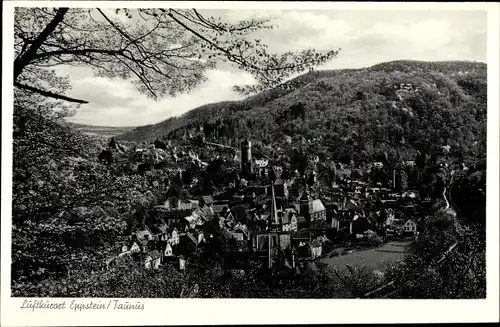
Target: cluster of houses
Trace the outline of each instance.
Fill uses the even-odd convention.
[[[133,255],[139,257],[146,269],[158,269],[163,265],[174,265],[183,270],[186,266],[186,260],[193,255],[201,252],[220,234],[235,245],[232,251],[254,255],[271,265],[282,264],[295,268],[297,261],[314,259],[322,256],[330,245],[344,241],[355,242],[373,235],[419,235],[418,217],[422,202],[415,191],[399,192],[379,186],[372,186],[364,182],[346,179],[339,185],[335,185],[334,197],[327,201],[315,195],[310,185],[316,183],[316,172],[309,173],[309,186],[305,186],[297,198],[291,198],[288,191],[290,181],[281,179],[282,167],[272,167],[267,159],[252,160],[250,141],[242,144],[240,163],[242,172],[255,174],[259,183],[241,185],[220,194],[202,196],[196,199],[171,199],[155,207],[155,219],[148,221],[130,236],[117,258]],[[195,161],[200,161],[194,153],[188,153],[186,157]],[[375,162],[373,167],[383,167],[382,163]],[[112,264],[118,260],[109,260],[108,265]],[[268,179],[272,170],[273,180]]]
[[[430,203],[430,199],[419,199],[418,192],[414,191],[408,191],[400,192],[389,188],[368,186],[365,182],[347,180],[343,185],[338,186],[335,200],[328,203],[329,211],[329,215],[336,234],[350,235],[358,239],[365,237],[370,232],[375,232],[380,236],[392,237],[390,236],[418,235],[420,231],[419,227],[419,219]]]
[[[404,199],[409,202],[416,198],[415,192],[397,193],[378,187],[369,187],[361,182],[352,181],[346,190],[343,203],[339,204],[330,202],[325,205],[322,200],[315,198],[307,188],[302,193],[298,200],[287,199],[283,189],[275,188],[274,182],[270,187],[269,194],[270,205],[256,206],[255,196],[251,196],[229,200],[208,195],[195,200],[182,200],[168,201],[164,204],[155,206],[157,217],[153,222],[134,232],[127,243],[123,245],[121,256],[140,252],[145,269],[159,269],[162,265],[171,264],[183,270],[186,266],[186,259],[204,249],[214,236],[214,227],[220,231],[226,240],[231,240],[235,246],[234,251],[254,255],[272,265],[282,262],[293,268],[298,261],[318,258],[325,254],[325,244],[335,243],[337,235],[342,234],[354,241],[365,238],[382,230],[388,235],[418,235],[417,221],[411,218],[407,219],[396,218],[397,208],[396,201]],[[386,194],[385,204],[378,208],[368,208],[365,202],[378,193]],[[405,205],[409,218],[414,211],[414,205]]]
[[[214,227],[221,232],[225,239],[233,241],[236,252],[254,253],[263,258],[268,259],[270,251],[296,251],[298,257],[310,257],[314,258],[321,255],[321,241],[322,233],[313,233],[326,228],[326,209],[320,199],[312,199],[305,191],[299,203],[277,209],[273,186],[271,185],[272,203],[270,207],[257,208],[250,203],[256,198],[247,198],[242,201],[234,201],[214,200],[212,196],[203,196],[196,200],[184,200],[168,201],[164,204],[155,206],[157,214],[156,219],[133,233],[127,243],[122,246],[122,250],[118,257],[130,255],[137,253],[142,255],[143,262],[145,269],[159,269],[161,265],[168,264],[178,265],[179,269],[184,269],[187,258],[203,249],[211,240],[214,236]]]

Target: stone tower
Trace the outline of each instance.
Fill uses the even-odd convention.
[[[317,173],[314,171],[313,171],[309,174],[308,179],[308,183],[310,186],[314,185],[317,181]]]
[[[307,187],[306,187],[300,199],[300,215],[304,217],[307,223],[309,223],[310,219],[310,208],[311,198],[308,191]]]
[[[241,170],[243,174],[250,175],[253,173],[252,161],[251,148],[251,142],[247,140],[245,140],[241,142]]]

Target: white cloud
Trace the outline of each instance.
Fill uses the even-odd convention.
[[[399,45],[403,43],[421,52],[433,50],[442,46],[450,42],[453,34],[450,24],[447,22],[431,19],[415,23],[405,22],[395,23],[379,22],[374,25],[365,32],[360,35],[359,39],[366,41],[370,39],[375,40],[384,40]]]
[[[217,12],[226,21],[232,23],[236,23],[241,20],[248,20],[254,18],[270,19],[270,23],[277,26],[270,32],[267,30],[262,33],[256,33],[256,35],[269,45],[271,51],[283,52],[291,50],[301,50],[309,48],[315,48],[319,50],[329,50],[337,48],[352,38],[348,34],[350,27],[347,21],[330,17],[320,12],[316,12],[289,10],[239,10],[237,11],[229,11]]]
[[[256,33],[256,38],[260,38],[269,46],[269,51],[296,51],[311,47],[321,51],[342,48],[337,58],[319,68],[322,69],[360,68],[386,61],[403,59],[424,60],[486,60],[486,16],[479,13],[449,12],[417,12],[363,11],[341,12],[333,10],[313,11],[286,10],[280,11],[266,10],[256,11],[245,10],[235,11],[208,11],[207,16],[220,16],[224,20],[235,23],[243,19],[260,18],[275,18],[272,22],[279,26],[273,30]],[[61,73],[70,75],[74,85],[73,96],[92,101],[89,105],[85,105],[72,120],[83,123],[120,126],[149,124],[156,123],[208,103],[241,99],[240,95],[232,91],[232,86],[240,84],[250,84],[255,81],[249,74],[232,70],[221,64],[220,69],[207,72],[208,80],[190,93],[155,101],[147,98],[136,90],[128,82],[117,80],[110,81],[93,77],[89,69],[79,68],[60,69]]]
[[[315,48],[319,50],[329,50],[340,47],[348,42],[351,38],[348,33],[350,32],[350,26],[345,20],[337,19],[333,19],[323,14],[315,14],[308,12],[289,11],[283,14],[277,21],[277,34],[283,34],[284,48],[288,47],[299,50],[309,48]]]
[[[236,84],[251,84],[255,82],[252,76],[243,72],[233,72],[218,70],[212,70],[206,72],[207,81],[188,94],[181,94],[175,97],[169,97],[157,101],[147,98],[136,90],[129,82],[120,80],[110,80],[98,77],[88,77],[77,80],[73,83],[74,87],[71,93],[72,96],[87,100],[91,103],[81,107],[71,121],[96,125],[123,126],[153,124],[173,116],[179,115],[204,104],[222,101],[238,100],[243,97],[231,89]]]
[[[222,16],[224,19],[226,21],[233,24],[243,20],[258,19],[267,19],[275,17],[281,15],[283,11],[279,10],[225,10],[221,11],[217,11],[213,16]],[[207,10],[208,15],[211,15],[212,11]]]

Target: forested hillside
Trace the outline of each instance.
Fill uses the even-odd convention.
[[[202,126],[204,137],[224,143],[236,145],[238,140],[249,137],[258,144],[286,147],[286,136],[305,142],[308,146],[308,151],[321,157],[331,157],[347,163],[351,161],[370,160],[379,155],[401,156],[407,160],[414,160],[417,150],[430,152],[443,146],[448,146],[453,157],[463,158],[466,162],[485,152],[486,132],[486,64],[469,62],[439,62],[395,61],[361,69],[310,72],[269,91],[263,92],[239,102],[228,102],[212,104],[197,108],[178,118],[172,118],[158,124],[137,128],[118,137],[127,140],[146,140],[178,138],[201,131]]]

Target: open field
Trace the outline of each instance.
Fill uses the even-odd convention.
[[[328,264],[332,268],[336,268],[341,270],[345,269],[348,264],[357,267],[366,266],[374,270],[384,270],[387,264],[401,260],[407,252],[411,241],[407,240],[398,240],[389,242],[379,247],[366,250],[357,251],[350,254],[335,257],[327,258],[320,260],[321,263]]]

